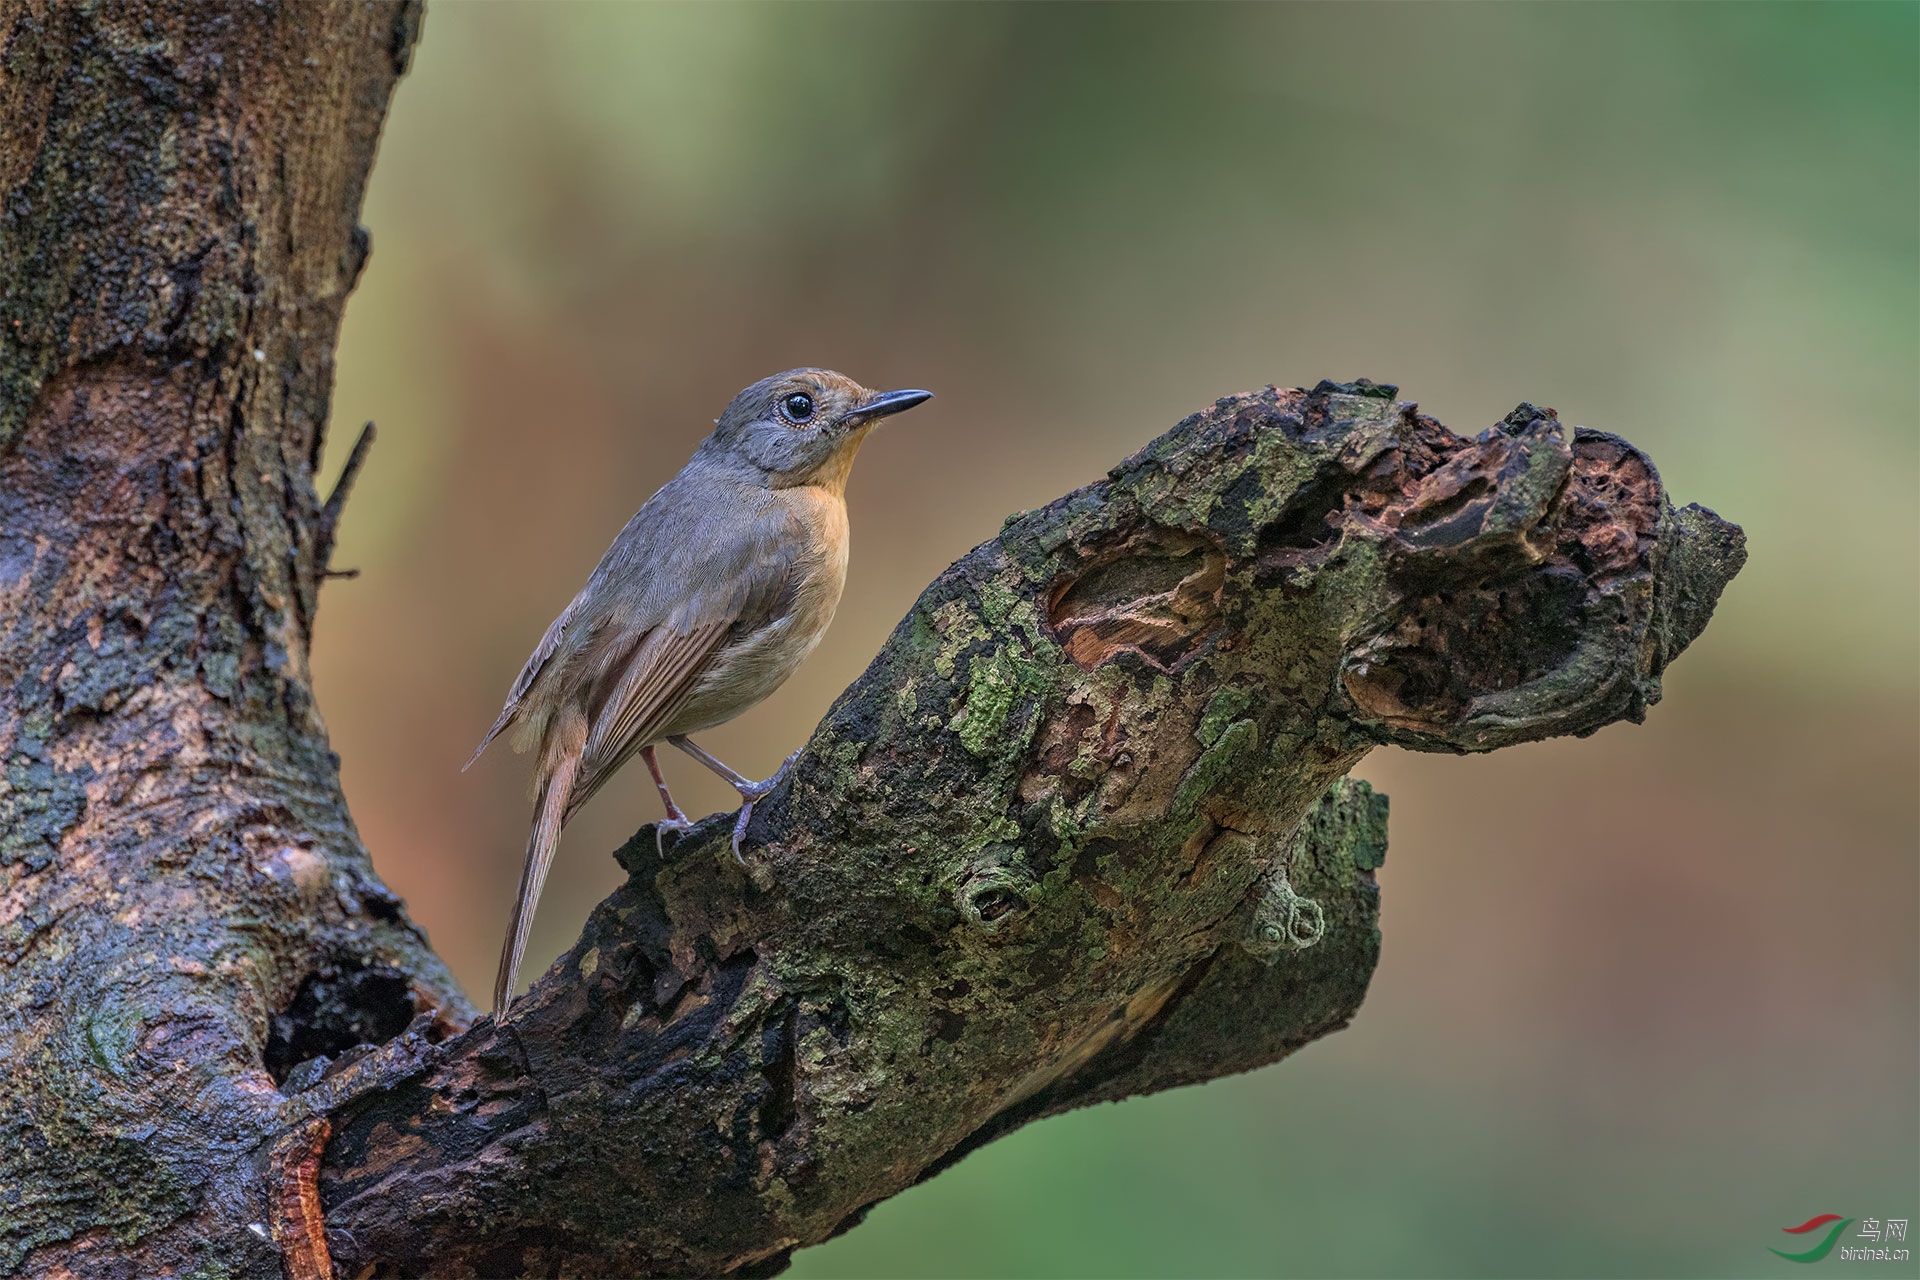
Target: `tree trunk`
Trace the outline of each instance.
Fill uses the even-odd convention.
[[[167,1267],[274,1275],[281,1266],[268,1215],[269,1150],[296,1118],[266,1069],[275,1056],[393,1034],[420,1008],[467,1016],[458,988],[374,874],[349,817],[308,679],[309,638],[332,535],[313,491],[341,311],[368,249],[356,218],[390,92],[410,53],[417,5],[303,2],[283,5],[11,4],[4,16],[0,360],[0,1034],[8,1069],[0,1086],[0,1269],[157,1276]],[[302,992],[354,991],[356,1022],[273,1038],[274,1017]]]
[[[630,876],[502,1028],[475,1014],[372,868],[349,819],[307,677],[308,639],[339,508],[313,492],[341,308],[368,249],[356,215],[388,98],[419,26],[414,3],[304,3],[166,8],[15,5],[5,21],[0,445],[0,1272],[150,1276],[170,1269],[266,1276],[770,1273],[888,1196],[1030,1118],[1267,1064],[1348,1021],[1374,966],[1386,801],[1342,777],[1373,744],[1472,752],[1640,717],[1743,558],[1741,532],[1698,507],[1675,511],[1643,454],[1527,406],[1468,441],[1368,382],[1231,397],[1184,421],[1096,484],[1018,518],[933,583],[752,820],[743,870],[716,815],[658,854],[648,827],[618,852]]]

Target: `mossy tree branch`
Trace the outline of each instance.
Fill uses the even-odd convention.
[[[1741,561],[1740,531],[1699,508],[1672,509],[1648,460],[1613,436],[1575,433],[1530,406],[1466,441],[1368,382],[1234,397],[1186,420],[1096,484],[1018,519],[941,575],[815,734],[790,780],[756,810],[745,871],[728,855],[722,816],[657,855],[649,828],[618,853],[630,875],[504,1029],[474,1014],[372,869],[349,819],[307,677],[306,650],[336,515],[313,492],[340,311],[368,247],[354,220],[386,103],[418,26],[414,5],[311,2],[177,7],[12,5],[4,30],[0,348],[0,1040],[0,1271],[139,1276],[198,1270],[238,1275],[763,1273],[984,1141],[1039,1115],[1256,1067],[1344,1024],[1362,999],[1377,951],[1375,869],[1385,849],[1385,800],[1342,776],[1375,743],[1470,752],[1639,718]]]
[[[788,782],[755,812],[746,871],[729,856],[724,815],[701,824],[661,859],[646,828],[618,853],[630,877],[525,1001],[509,1029],[485,1023],[448,1044],[396,1046],[315,1085],[339,1123],[321,1178],[331,1242],[342,1263],[473,1274],[763,1271],[980,1143],[1038,1115],[1256,1067],[1344,1024],[1361,1001],[1377,952],[1375,868],[1385,848],[1384,799],[1341,777],[1375,743],[1479,751],[1640,717],[1741,559],[1739,531],[1698,508],[1673,511],[1645,457],[1612,436],[1563,429],[1529,405],[1474,440],[1461,439],[1372,383],[1235,396],[1185,421],[1096,484],[1019,518],[941,575],[818,729]]]

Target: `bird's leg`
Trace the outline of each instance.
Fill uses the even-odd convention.
[[[732,834],[732,850],[737,860],[745,864],[741,845],[755,802],[773,790],[800,753],[799,749],[791,754],[774,774],[760,782],[751,781],[729,767],[684,736],[675,736],[668,739],[670,743],[695,759],[724,779],[737,790],[743,803]]]
[[[652,776],[668,816],[656,825],[656,845],[661,857],[665,859],[663,839],[666,831],[671,830],[678,834],[688,829],[693,825],[675,803],[669,791],[650,744],[642,748],[640,753]]]

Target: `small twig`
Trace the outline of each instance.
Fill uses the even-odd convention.
[[[321,512],[319,536],[320,560],[323,570],[323,577],[354,576],[358,570],[335,574],[325,569],[334,545],[338,522],[346,500],[369,449],[376,436],[375,424],[369,420],[365,425],[348,456],[338,479]]]

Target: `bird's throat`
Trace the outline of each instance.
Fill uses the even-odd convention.
[[[843,497],[853,461],[872,425],[866,424],[855,428],[827,459],[807,477],[803,483],[822,489],[838,497]]]

